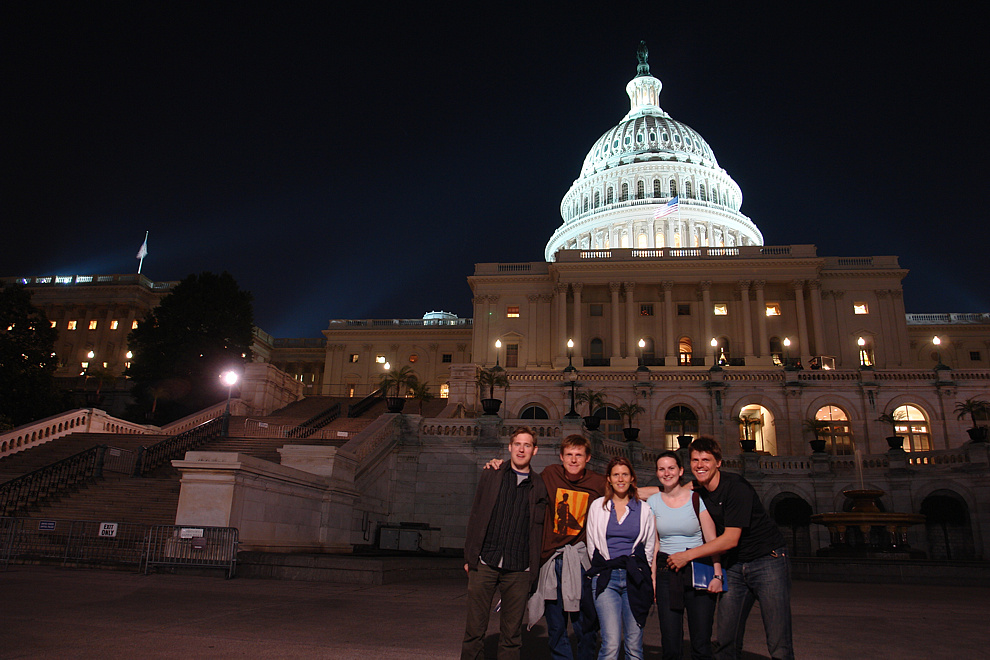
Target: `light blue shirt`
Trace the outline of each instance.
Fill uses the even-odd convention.
[[[690,497],[685,504],[678,508],[671,508],[663,501],[661,493],[657,493],[650,497],[647,501],[655,517],[661,552],[671,554],[699,546],[704,543],[703,534]],[[699,500],[699,511],[706,511],[704,500]]]

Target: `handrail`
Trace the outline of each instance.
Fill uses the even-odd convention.
[[[148,447],[142,447],[135,467],[135,476],[142,476],[146,474],[170,460],[181,457],[185,452],[194,449],[208,441],[220,438],[222,434],[222,428],[223,416],[221,415],[194,428],[177,435],[168,438]]]
[[[348,408],[347,417],[352,418],[360,416],[374,405],[384,399],[383,388],[379,387],[356,404],[350,405]]]
[[[56,462],[6,482],[0,485],[0,515],[10,515],[22,508],[45,501],[51,496],[64,492],[80,483],[93,478],[101,477],[106,446],[98,445]]]
[[[318,413],[309,419],[290,430],[286,433],[286,437],[291,438],[306,438],[335,420],[341,415],[341,406],[339,400],[326,409]]]

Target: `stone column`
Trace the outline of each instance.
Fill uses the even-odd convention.
[[[557,324],[556,333],[552,335],[553,346],[551,351],[556,363],[557,358],[566,359],[566,343],[568,338],[567,325],[567,299],[568,285],[559,283],[555,287],[555,297],[557,308]]]
[[[610,316],[611,333],[610,342],[610,352],[612,360],[621,358],[620,345],[620,313],[619,294],[621,286],[620,282],[611,282],[608,284],[611,297]]]
[[[475,360],[483,363],[485,358],[484,344],[487,342],[489,323],[488,315],[487,296],[481,295],[474,297],[472,300],[474,308],[473,327],[474,327],[472,352]]]
[[[743,316],[744,342],[744,356],[747,360],[755,357],[753,350],[752,323],[750,300],[749,296],[750,280],[741,280],[738,284],[740,292],[741,304]]]
[[[713,338],[712,321],[712,316],[713,312],[710,293],[711,281],[702,281],[699,286],[701,292],[702,308],[702,314],[704,333],[704,342],[706,354],[711,358],[707,363],[714,366],[715,350],[711,345],[711,339]]]
[[[541,303],[542,296],[539,294],[528,294],[527,299],[529,304],[528,311],[527,331],[529,336],[526,339],[526,359],[524,363],[527,368],[535,368],[538,363],[538,351],[537,340],[538,316],[543,306]]]
[[[664,326],[665,330],[664,347],[665,366],[674,366],[668,361],[673,360],[676,365],[677,350],[676,339],[674,336],[674,306],[672,296],[673,281],[664,281],[660,284],[664,297]]]
[[[583,356],[582,329],[582,314],[581,295],[583,283],[576,282],[570,285],[574,295],[572,323],[572,337],[575,345],[573,352],[574,359],[578,359]]]
[[[635,358],[638,354],[638,338],[636,334],[635,321],[636,315],[634,294],[635,282],[625,282],[624,287],[626,299],[626,358]]]
[[[827,351],[824,338],[823,319],[821,295],[821,284],[820,280],[810,280],[808,284],[810,292],[812,305],[812,329],[814,341],[814,348],[815,354],[820,356],[826,354]]]
[[[757,306],[757,326],[759,337],[759,357],[766,358],[770,356],[769,339],[767,332],[766,317],[766,307],[764,293],[765,281],[761,280],[751,282],[756,292]]]
[[[794,291],[798,325],[799,340],[801,344],[799,351],[803,365],[806,366],[810,363],[811,354],[803,289],[804,285],[804,280],[794,280],[792,286]]]

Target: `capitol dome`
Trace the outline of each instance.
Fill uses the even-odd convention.
[[[632,108],[619,124],[604,133],[594,144],[584,160],[580,174],[561,202],[562,224],[549,240],[545,252],[546,261],[553,261],[555,253],[561,249],[733,247],[741,245],[763,245],[762,233],[749,218],[739,212],[742,200],[742,190],[718,163],[711,147],[694,129],[670,117],[658,104],[662,82],[650,74],[645,44],[640,43],[637,76],[625,86]]]

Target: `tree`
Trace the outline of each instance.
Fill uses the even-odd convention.
[[[603,407],[607,405],[607,397],[606,392],[589,388],[583,390],[578,393],[576,398],[578,402],[588,404],[589,417],[594,415],[596,409]]]
[[[494,391],[495,387],[500,387],[507,391],[510,385],[508,377],[505,371],[501,369],[495,369],[494,367],[490,369],[480,369],[477,376],[476,382],[481,391],[482,398],[484,395],[484,388],[488,387],[489,393],[488,399],[494,399]]]
[[[418,381],[409,387],[410,391],[414,400],[418,401],[419,405],[419,413],[422,417],[424,403],[431,401],[435,398],[433,394],[430,391],[428,383],[422,381]]]
[[[990,411],[990,401],[980,400],[973,397],[961,402],[957,402],[955,406],[954,411],[957,416],[957,420],[961,420],[969,414],[974,429],[979,425],[976,418],[977,414],[985,417]]]
[[[633,428],[634,421],[637,416],[645,412],[645,409],[639,404],[635,402],[628,403],[624,402],[616,408],[616,410],[620,416],[628,420],[627,428]]]
[[[385,372],[382,377],[380,383],[380,387],[384,396],[388,396],[388,390],[394,387],[395,391],[395,397],[403,397],[402,388],[411,389],[418,381],[418,376],[410,366],[406,365],[397,370],[391,369]]]
[[[31,304],[31,294],[21,286],[0,287],[0,425],[15,427],[57,413],[64,409],[64,398],[57,388],[54,375],[57,363],[54,347],[58,334],[42,311]]]
[[[128,336],[129,346],[134,355],[128,375],[134,382],[133,396],[136,402],[128,411],[132,419],[143,422],[150,418],[157,423],[167,423],[220,401],[228,394],[220,385],[218,377],[221,371],[250,362],[253,327],[252,294],[239,289],[233,277],[227,272],[219,274],[205,273],[188,275]]]

